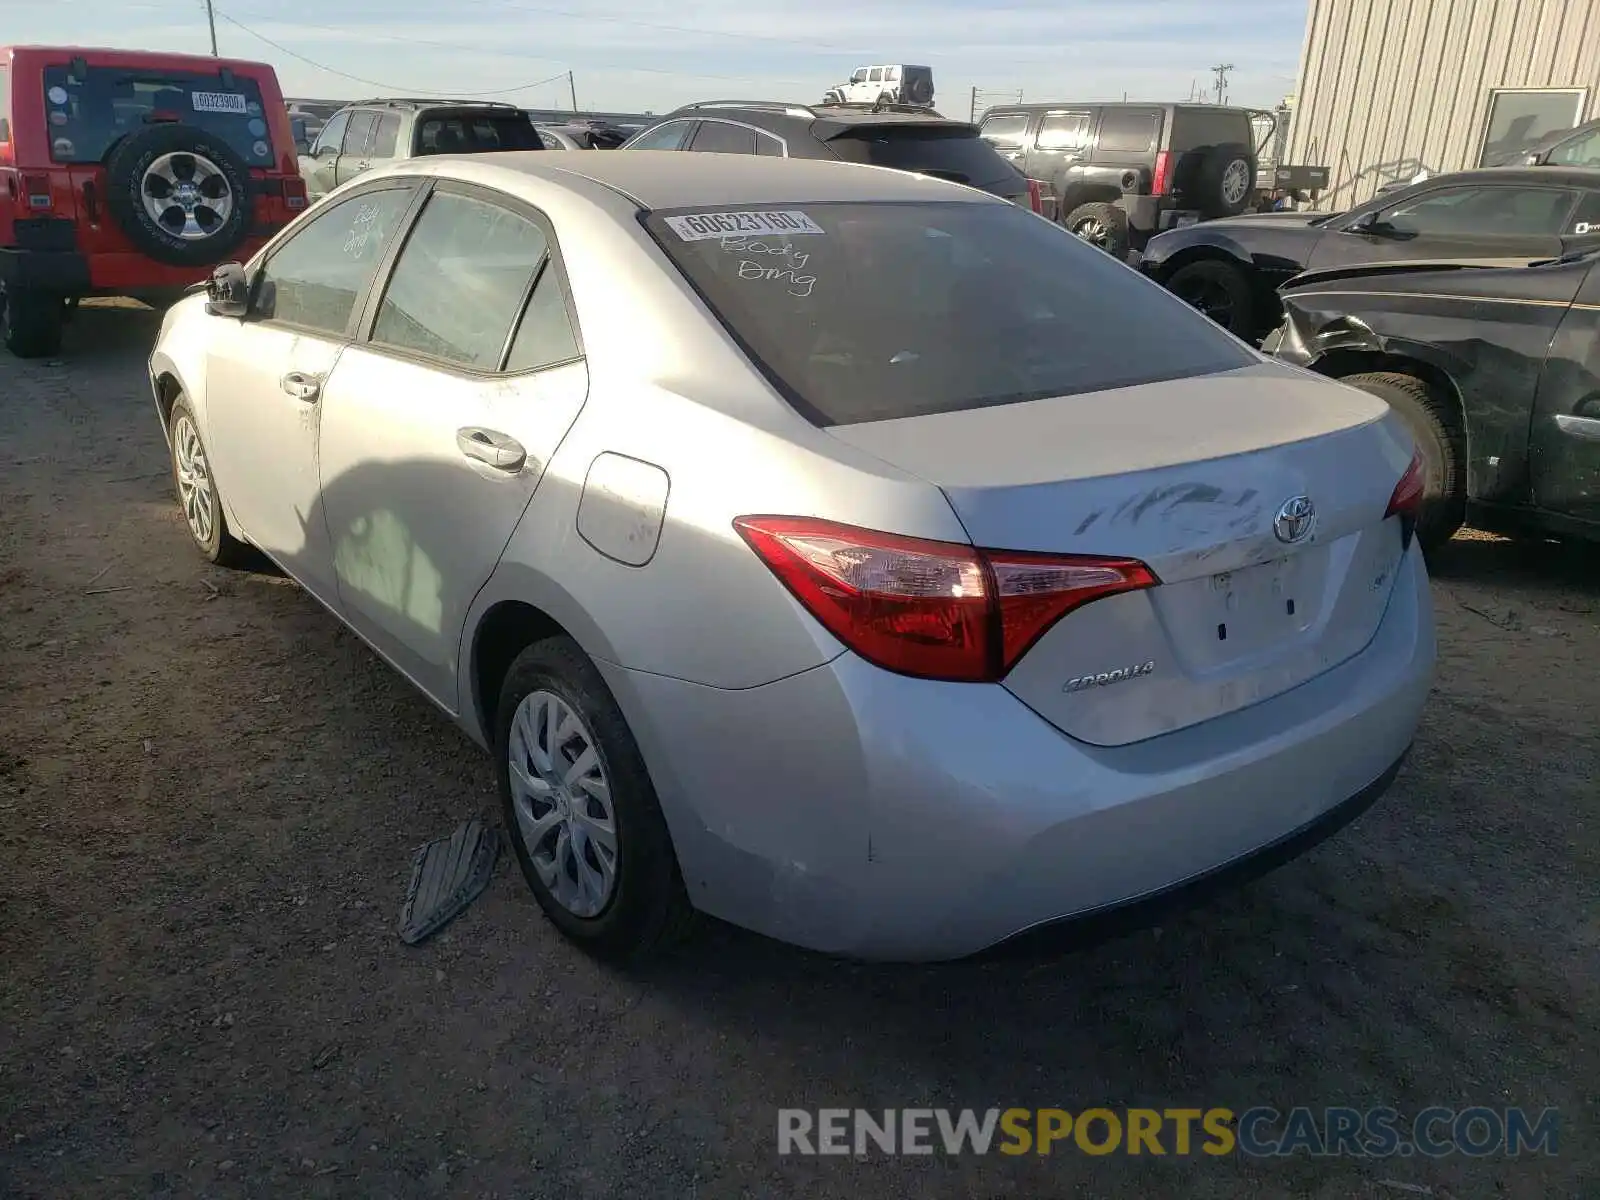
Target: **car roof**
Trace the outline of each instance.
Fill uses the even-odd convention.
[[[987,193],[942,180],[888,168],[817,159],[797,159],[749,155],[620,150],[568,156],[535,151],[502,152],[467,156],[431,156],[417,161],[424,173],[487,182],[486,173],[494,173],[496,186],[515,194],[518,174],[558,183],[572,176],[593,182],[651,210],[732,205],[845,201],[1005,203]]]
[[[1054,101],[995,105],[985,110],[985,116],[1007,113],[1031,113],[1066,108],[1078,109],[1087,108],[1119,108],[1193,110],[1249,115],[1256,110],[1235,106],[1153,100],[1149,101],[1058,100]]]
[[[7,45],[0,44],[0,56],[12,54],[25,59],[47,58],[64,60],[79,57],[86,59],[90,65],[108,65],[120,67],[159,66],[213,75],[225,69],[248,75],[276,72],[270,64],[254,60],[194,55],[176,52],[137,50],[107,47],[27,44]]]

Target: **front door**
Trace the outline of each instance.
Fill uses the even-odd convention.
[[[356,309],[415,193],[412,187],[396,186],[348,198],[312,218],[273,250],[258,273],[250,318],[240,321],[215,317],[226,325],[209,344],[204,431],[219,487],[246,538],[327,603],[333,604],[332,561],[325,523],[319,508],[318,436],[325,389],[345,346]]]
[[[328,121],[320,132],[309,155],[300,157],[300,166],[310,199],[315,200],[331,191],[336,184],[336,174],[343,141],[350,119],[350,110],[341,110]]]
[[[1318,241],[1308,266],[1317,268],[1397,261],[1511,260],[1525,262],[1561,254],[1561,239],[1578,198],[1574,190],[1556,187],[1504,184],[1466,184],[1442,187],[1377,210],[1366,209],[1343,220]],[[1368,228],[1356,228],[1370,211],[1374,223]]]
[[[321,434],[321,486],[342,613],[360,633],[445,709],[457,706],[456,677],[466,611],[498,562],[549,461],[586,398],[588,382],[550,229],[541,217],[494,193],[449,183],[432,193],[401,253],[379,302],[369,306],[370,339],[345,351],[325,393]]]
[[[1530,435],[1530,463],[1535,503],[1540,507],[1576,520],[1600,525],[1600,259],[1592,264],[1550,347],[1535,400]]]
[[[343,185],[372,167],[372,152],[379,116],[377,112],[366,110],[357,110],[352,116],[335,172],[336,182]]]

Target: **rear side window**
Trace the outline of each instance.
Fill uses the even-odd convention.
[[[755,153],[755,135],[752,129],[720,121],[708,120],[701,123],[690,145],[690,151],[701,152],[742,154],[749,155]]]
[[[1022,147],[1030,117],[1026,114],[1001,114],[985,118],[980,128],[980,136],[995,145],[1010,148]]]
[[[419,122],[417,136],[417,153],[421,155],[439,154],[484,153],[502,151],[541,150],[543,145],[537,131],[524,114],[452,114],[425,117]]]
[[[1572,236],[1600,235],[1600,192],[1585,192],[1582,196],[1566,233]]]
[[[364,156],[370,153],[371,139],[377,123],[377,114],[369,111],[357,111],[352,115],[343,140],[342,153],[347,155]]]
[[[1254,356],[1207,318],[1104,253],[1018,207],[993,203],[918,203],[779,204],[762,213],[679,212],[650,214],[646,222],[656,239],[759,366],[801,411],[822,425],[838,425],[964,410],[1219,372],[1248,366]]]
[[[101,163],[119,140],[162,122],[176,122],[197,127],[225,142],[250,167],[270,167],[275,159],[259,85],[252,79],[235,75],[227,85],[218,74],[89,66],[83,78],[75,78],[67,66],[44,69],[45,98],[53,160],[64,163]]]
[[[1108,152],[1141,153],[1154,149],[1159,131],[1159,113],[1151,111],[1108,109],[1103,113],[1097,149]]]
[[[1092,120],[1090,112],[1055,112],[1046,114],[1042,121],[1037,141],[1037,148],[1041,150],[1073,149],[1083,146],[1089,139]]]
[[[549,248],[543,230],[532,221],[495,204],[473,197],[444,192],[432,196],[401,251],[382,301],[371,342],[413,352],[479,370],[495,371],[528,289]]]
[[[955,127],[906,125],[854,128],[827,141],[829,148],[842,159],[925,174],[979,188],[1024,192],[1027,187],[1021,175],[984,139],[976,135],[969,127]]]
[[[399,115],[387,113],[379,117],[373,136],[371,157],[386,159],[395,157],[400,121]]]

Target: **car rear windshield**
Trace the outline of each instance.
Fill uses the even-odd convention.
[[[65,163],[100,163],[121,139],[158,123],[173,122],[196,127],[223,141],[251,167],[272,167],[274,154],[259,85],[253,80],[234,75],[225,83],[220,74],[91,66],[79,77],[69,67],[47,67],[44,72],[45,97],[53,160]]]
[[[537,130],[524,113],[450,113],[424,116],[418,122],[416,136],[416,153],[420,155],[485,153],[503,151],[538,150],[545,148]]]
[[[865,126],[849,129],[828,139],[827,144],[841,159],[930,175],[1001,194],[1020,194],[1026,192],[1026,182],[1019,172],[971,127],[908,126]]]
[[[1180,107],[1175,110],[1170,149],[1176,152],[1227,144],[1238,144],[1251,148],[1259,139],[1248,114],[1241,110],[1217,110],[1200,107]]]
[[[756,211],[701,209],[651,213],[644,221],[657,241],[755,362],[799,411],[820,425],[839,425],[957,411],[1227,371],[1255,361],[1245,348],[1188,305],[1099,250],[1025,210],[997,202],[773,204]]]

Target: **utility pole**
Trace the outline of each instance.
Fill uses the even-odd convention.
[[[978,90],[975,84],[971,89],[969,109],[969,122],[976,123],[977,111],[977,100]]]
[[[568,70],[569,94],[573,113],[577,113],[578,109],[575,92],[575,85],[573,72]]]
[[[1220,105],[1226,102],[1226,93],[1227,73],[1234,69],[1233,64],[1222,64],[1211,68],[1216,77],[1215,89],[1217,98],[1216,102]]]
[[[212,0],[206,0],[206,9],[210,38],[211,54],[214,58],[219,56],[216,32],[215,19]]]

